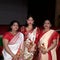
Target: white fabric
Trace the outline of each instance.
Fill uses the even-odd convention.
[[[39,40],[41,45],[44,44],[46,49],[47,49],[48,43],[48,41],[50,37],[54,31],[55,30],[50,30],[44,34],[41,38],[40,40]]]
[[[36,38],[36,34],[37,28],[35,28],[32,33],[29,33],[28,36],[27,41],[26,39],[25,43],[28,44],[32,41],[34,43]],[[27,47],[25,47],[24,58],[25,60],[29,60],[28,59],[31,60],[32,60],[34,54],[32,53],[34,52],[29,52]],[[29,59],[29,58],[30,58],[31,59]]]
[[[15,54],[17,53],[19,46],[20,48],[20,45],[22,50],[23,48],[24,37],[23,34],[19,32],[18,35],[19,33],[18,38],[18,40],[14,43],[16,44],[10,44],[8,45],[11,51]],[[2,54],[3,52],[4,60],[12,60],[12,59],[11,55],[7,53],[5,49],[3,49]]]
[[[55,30],[50,30],[44,34],[41,38],[40,41],[40,43],[41,47],[43,43],[44,45],[47,50],[48,45],[48,41],[54,31]],[[48,53],[44,54],[41,53],[41,60],[48,60]]]
[[[58,45],[59,39],[59,35],[57,38],[57,44],[54,49],[51,50],[52,60],[57,60],[57,56],[56,49]]]

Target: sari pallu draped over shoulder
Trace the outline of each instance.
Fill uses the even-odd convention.
[[[45,47],[47,50],[51,45],[53,40],[52,39],[54,34],[56,34],[56,31],[52,30],[50,30],[48,31],[42,35],[42,36],[39,41],[39,42],[42,47],[43,43]],[[54,48],[47,53],[45,54],[41,53],[41,51],[39,51],[39,56],[38,60],[57,60],[57,58],[56,49],[58,45],[58,39],[59,41],[58,37],[60,36],[56,35],[56,39],[54,40],[57,40],[57,45],[54,47],[56,48]]]
[[[11,40],[8,45],[8,46],[12,52],[16,55],[18,51],[23,50],[24,50],[24,37],[22,33],[20,32],[18,32]],[[7,53],[5,49],[3,49],[2,54],[3,52],[4,60],[12,60],[12,56],[11,55]],[[21,56],[19,60],[23,60],[23,56],[22,58]]]
[[[31,41],[34,45],[35,43],[36,37],[37,27],[30,33],[28,33],[28,37],[25,41],[25,44],[29,45]],[[24,56],[24,60],[32,60],[34,55],[34,52],[29,52],[27,47],[25,46]]]

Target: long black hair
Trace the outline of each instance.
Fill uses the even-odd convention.
[[[17,23],[19,28],[20,26],[20,25],[18,21],[17,20],[13,20],[9,25],[9,27],[8,31],[12,31],[11,26],[15,23]],[[18,28],[18,30],[19,30],[19,29]]]
[[[31,17],[33,18],[34,21],[34,18],[32,17],[34,16],[29,16],[25,19],[27,20]],[[35,20],[33,24],[33,29],[36,27],[35,22]],[[26,22],[25,27],[29,26],[28,25],[26,20]]]

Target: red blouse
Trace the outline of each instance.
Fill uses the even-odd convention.
[[[37,28],[36,37],[36,39],[35,42],[37,46],[39,39],[40,30],[41,29]],[[23,32],[21,31],[24,35],[25,37],[25,41],[27,37],[26,37],[29,32],[27,32],[26,27],[23,29]],[[32,29],[31,32],[33,31]]]
[[[3,35],[3,39],[8,39],[6,40],[11,41],[12,38],[14,37],[13,34],[9,33],[11,32],[7,32]]]

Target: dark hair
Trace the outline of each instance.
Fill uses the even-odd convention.
[[[9,27],[8,31],[9,31],[13,30],[11,28],[11,26],[15,23],[19,24],[17,25],[20,26],[19,22],[17,20],[13,20],[9,25]]]
[[[35,22],[34,20],[33,29],[36,27]],[[31,16],[29,16],[28,15],[27,20],[31,17],[33,18],[33,20],[35,19]],[[25,26],[27,27],[28,26],[27,21],[26,22]]]
[[[26,19],[29,19],[31,16],[34,20],[33,16],[29,15],[29,17],[28,15]]]
[[[47,19],[45,20],[44,21],[44,22],[48,20],[50,23],[51,24],[52,24],[50,20],[51,19]]]

